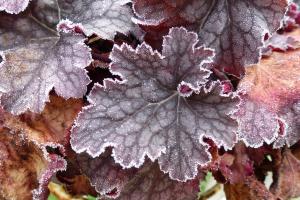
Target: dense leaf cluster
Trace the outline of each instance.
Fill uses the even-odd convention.
[[[225,190],[229,199],[262,199],[285,199],[300,195],[300,190],[296,178],[293,192],[287,190],[286,185],[292,169],[300,169],[298,148],[300,136],[300,69],[298,64],[300,56],[300,14],[297,3],[283,0],[116,0],[0,0],[0,101],[2,107],[0,111],[0,199],[45,199],[47,195],[47,185],[54,176],[74,195],[87,194],[98,195],[101,199],[138,200],[192,200],[197,198],[199,182],[209,170],[219,182],[226,183]],[[262,183],[268,170],[274,172],[274,181],[269,191]],[[268,154],[272,159],[265,159]]]

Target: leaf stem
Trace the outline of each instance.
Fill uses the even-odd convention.
[[[49,27],[40,21],[31,14],[29,14],[29,17],[33,20],[38,24],[49,31],[53,33],[57,36],[59,36],[59,33],[55,30]]]
[[[59,5],[58,0],[55,0],[55,1],[57,8],[59,21],[61,21],[61,10]]]

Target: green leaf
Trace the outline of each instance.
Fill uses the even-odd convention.
[[[210,172],[208,172],[205,177],[204,180],[201,181],[199,186],[200,190],[200,194],[206,191],[208,184],[212,178],[212,173]]]
[[[51,194],[49,195],[47,200],[60,200],[53,194]]]
[[[96,197],[90,195],[86,195],[85,197],[84,195],[84,199],[89,200],[96,200]]]

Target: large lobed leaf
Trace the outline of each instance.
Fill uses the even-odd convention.
[[[251,1],[245,0],[194,0],[186,1],[176,0],[171,2],[166,0],[164,1],[152,0],[148,1],[142,0],[133,0],[134,6],[138,18],[136,21],[141,24],[151,25],[155,27],[161,27],[162,28],[183,25],[198,33],[200,41],[216,51],[216,55],[214,64],[219,70],[227,72],[239,77],[244,74],[244,66],[258,62],[260,57],[259,49],[263,44],[263,39],[266,33],[273,33],[281,26],[281,21],[287,9],[287,0],[255,0]],[[147,26],[144,30],[150,30]]]
[[[65,98],[69,98],[73,97],[78,98],[82,97],[86,91],[86,86],[89,82],[89,79],[84,68],[91,62],[91,58],[90,49],[83,43],[84,39],[82,35],[74,33],[76,26],[67,21],[60,22],[57,31],[48,26],[50,24],[44,24],[37,18],[33,16],[34,8],[19,16],[14,16],[1,13],[0,26],[0,40],[3,41],[0,45],[0,50],[4,50],[0,54],[3,59],[0,70],[0,82],[1,102],[4,108],[14,114],[19,114],[24,112],[28,109],[34,112],[41,112],[45,106],[45,102],[49,101],[49,92],[54,88],[57,94]]]
[[[74,150],[78,152],[86,151],[94,157],[103,153],[106,147],[113,146],[113,158],[124,167],[141,166],[146,155],[153,160],[158,158],[160,167],[164,172],[168,172],[171,178],[183,181],[194,178],[197,173],[197,168],[199,164],[203,165],[210,160],[210,155],[207,151],[207,146],[203,143],[202,138],[207,137],[212,138],[220,146],[230,149],[236,141],[235,132],[237,125],[229,115],[234,110],[239,98],[234,93],[224,94],[221,82],[206,83],[210,72],[200,67],[204,63],[209,62],[213,54],[211,50],[204,47],[195,47],[198,38],[194,33],[188,32],[183,28],[172,28],[168,36],[164,38],[162,55],[152,49],[144,43],[135,50],[127,45],[115,46],[111,55],[112,63],[110,67],[112,72],[119,75],[123,78],[123,82],[115,82],[105,79],[104,86],[96,85],[89,96],[90,106],[85,107],[76,122],[71,135],[71,143]]]
[[[117,32],[127,33],[134,28],[130,18],[132,14],[128,5],[126,5],[129,1],[119,0],[109,1],[100,0],[91,2],[81,1],[55,1],[35,0],[32,4],[26,11],[17,16],[0,13],[0,52],[0,78],[1,76],[0,87],[1,103],[5,109],[15,114],[20,114],[28,110],[35,112],[41,112],[49,99],[48,94],[54,88],[55,92],[66,99],[73,97],[80,98],[86,93],[86,87],[90,80],[89,79],[84,68],[88,66],[92,60],[90,50],[84,43],[84,36],[82,31],[88,35],[95,33],[106,39],[112,39]],[[71,19],[81,24],[74,24],[68,20],[58,22],[62,17]],[[3,5],[10,5],[10,3],[3,3]]]

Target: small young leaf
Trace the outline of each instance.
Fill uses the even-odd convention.
[[[49,195],[47,200],[59,200],[55,195],[51,194]]]

